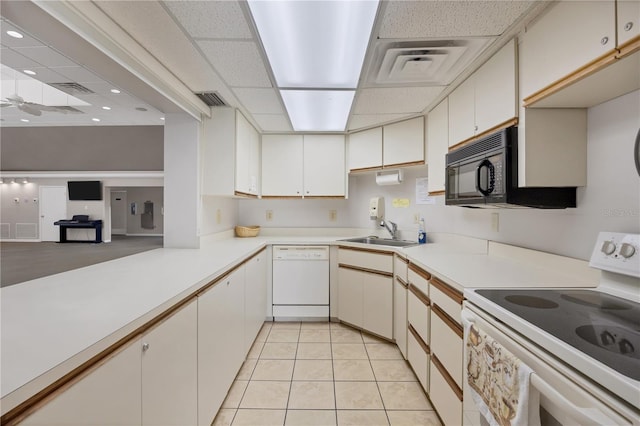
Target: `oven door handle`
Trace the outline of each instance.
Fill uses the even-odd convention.
[[[596,408],[579,407],[565,397],[534,372],[530,377],[530,384],[540,392],[540,396],[545,397],[556,405],[561,406],[564,412],[566,412],[571,419],[574,420],[576,425],[607,425],[620,424],[617,420],[612,419]]]

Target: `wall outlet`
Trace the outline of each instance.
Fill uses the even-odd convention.
[[[414,213],[413,219],[413,223],[416,224],[418,224],[420,220],[420,213]]]
[[[337,221],[337,211],[335,210],[329,210],[329,220],[333,222]]]
[[[221,211],[222,210],[218,209],[216,211],[216,222],[217,224],[221,224],[221,219],[222,219],[221,215]]]
[[[13,199],[13,200],[15,204],[19,204],[20,200],[20,199],[16,197],[16,198]]]
[[[266,220],[268,221],[272,221],[273,219],[273,211],[271,210],[266,210]]]
[[[493,232],[499,232],[499,213],[495,212],[493,213],[491,213],[491,228]]]

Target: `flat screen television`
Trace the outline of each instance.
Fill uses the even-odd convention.
[[[101,181],[68,181],[68,195],[70,201],[77,200],[102,200],[102,190]]]

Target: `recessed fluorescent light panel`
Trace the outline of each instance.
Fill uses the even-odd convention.
[[[315,90],[282,90],[280,92],[295,131],[344,131],[355,92],[350,90],[335,91]]]
[[[249,0],[248,3],[279,88],[356,88],[367,48],[378,6],[378,0],[344,1],[271,1]]]

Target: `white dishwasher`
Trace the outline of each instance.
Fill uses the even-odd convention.
[[[273,286],[273,314],[274,320],[287,320],[328,321],[329,317],[329,246],[321,246],[274,245],[273,250],[273,274],[272,278]]]

